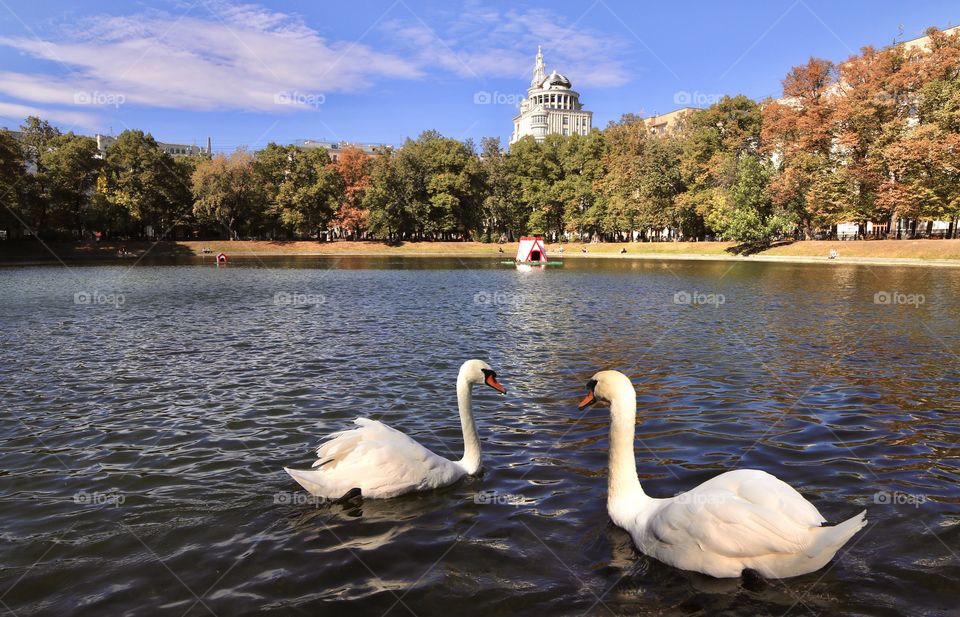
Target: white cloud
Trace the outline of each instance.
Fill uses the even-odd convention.
[[[233,6],[223,5],[204,15],[176,16],[162,11],[130,17],[103,16],[88,20],[60,40],[40,40],[30,37],[0,37],[0,44],[34,57],[50,61],[55,75],[0,72],[0,93],[26,101],[72,105],[78,93],[100,92],[123,98],[125,104],[195,110],[231,110],[278,111],[310,105],[303,100],[323,100],[315,96],[359,91],[385,78],[414,79],[423,75],[417,65],[396,55],[378,52],[367,45],[328,41],[297,18],[251,5]]]
[[[95,117],[88,113],[65,110],[42,109],[32,106],[0,101],[0,118],[7,118],[20,120],[30,116],[37,116],[52,122],[64,125],[66,130],[72,130],[73,128],[96,129],[98,125]],[[7,128],[15,129],[14,125]]]
[[[96,126],[93,118],[115,106],[130,105],[198,111],[240,110],[277,113],[317,108],[333,95],[363,92],[386,80],[415,80],[442,72],[466,79],[516,78],[518,92],[526,88],[537,44],[543,44],[549,70],[555,69],[567,75],[578,86],[596,87],[619,86],[630,80],[631,72],[626,68],[627,46],[619,37],[582,28],[549,11],[487,8],[470,1],[451,10],[437,33],[402,3],[394,7],[387,19],[362,42],[329,40],[300,18],[258,6],[208,2],[183,14],[149,9],[134,15],[91,17],[52,37],[0,36],[0,45],[46,62],[45,71],[32,73],[0,70],[0,94],[9,100],[0,107],[0,117],[23,117],[26,109],[43,117],[87,127]]]
[[[574,86],[603,87],[620,86],[630,81],[633,72],[627,68],[628,46],[620,37],[587,28],[560,17],[550,11],[538,9],[503,11],[469,2],[457,17],[440,28],[435,28],[418,18],[389,20],[384,26],[393,39],[410,50],[416,50],[415,59],[423,66],[439,66],[462,77],[487,78],[516,78],[520,89],[525,88],[532,71],[534,56],[537,46],[542,45],[548,70],[556,70],[570,78]]]

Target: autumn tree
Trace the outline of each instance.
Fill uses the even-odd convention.
[[[639,163],[647,142],[651,138],[642,118],[629,114],[624,116],[617,122],[611,122],[604,131],[606,146],[606,152],[603,159],[604,173],[599,186],[605,207],[602,213],[596,212],[599,216],[589,217],[584,226],[594,232],[612,233],[617,235],[636,229],[639,225],[638,185],[639,181]]]
[[[949,35],[932,28],[927,32],[930,41],[929,49],[915,49],[904,65],[899,83],[909,85],[909,119],[903,122],[894,136],[884,142],[882,155],[888,174],[887,181],[880,184],[877,201],[891,212],[890,235],[897,234],[899,216],[905,216],[915,220],[926,219],[928,232],[932,227],[932,220],[950,220],[949,236],[955,235],[960,209],[960,34]]]
[[[832,169],[829,173],[822,173],[811,189],[810,209],[813,220],[823,226],[830,226],[845,221],[859,221],[861,233],[866,233],[866,223],[890,219],[896,209],[877,201],[878,192],[891,174],[891,161],[885,153],[889,143],[899,140],[909,123],[912,96],[904,71],[908,56],[901,46],[879,50],[868,47],[839,65],[832,120],[835,138],[831,153]]]
[[[340,234],[357,239],[361,237],[367,226],[367,212],[363,205],[363,196],[370,183],[370,176],[371,158],[361,149],[354,147],[348,147],[341,151],[338,158],[334,165],[343,182],[343,197],[332,224],[340,230]]]
[[[832,121],[836,99],[836,68],[832,62],[812,57],[805,65],[792,68],[783,82],[783,98],[777,101],[768,101],[763,108],[761,142],[765,152],[771,157],[777,171],[769,187],[773,203],[797,218],[807,237],[811,237],[816,223],[813,214],[814,209],[810,199],[812,187],[833,169],[832,151],[834,140],[834,127]]]

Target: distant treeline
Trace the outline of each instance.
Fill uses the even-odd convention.
[[[840,64],[814,58],[786,74],[782,99],[757,102],[744,96],[724,97],[707,109],[690,112],[667,134],[655,134],[634,114],[584,136],[547,136],[542,144],[526,137],[504,152],[497,138],[484,138],[480,144],[446,138],[432,130],[370,158],[358,149],[343,149],[334,163],[325,150],[272,144],[254,153],[243,150],[207,158],[170,157],[148,133],[125,130],[101,157],[92,138],[61,132],[38,118],[28,117],[18,136],[0,131],[0,226],[11,237],[34,234],[44,237],[77,238],[100,232],[108,237],[375,238],[390,240],[494,239],[531,233],[607,239],[700,238],[720,237],[749,242],[781,236],[808,237],[828,231],[840,222],[871,223],[897,237],[919,234],[934,220],[951,222],[947,235],[954,236],[960,209],[960,35],[930,30],[928,45],[867,48]]]

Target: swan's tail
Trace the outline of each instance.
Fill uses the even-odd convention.
[[[865,517],[866,509],[845,521],[833,526],[819,528],[817,537],[806,553],[811,557],[828,553],[831,557],[859,531],[866,526],[867,521]]]
[[[297,483],[314,496],[329,499],[340,496],[338,495],[332,495],[330,488],[324,481],[323,472],[316,470],[302,470],[287,468],[283,468]]]

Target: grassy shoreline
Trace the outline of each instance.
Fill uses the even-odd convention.
[[[160,258],[201,256],[205,247],[215,254],[222,251],[232,258],[292,256],[384,256],[407,257],[480,257],[513,258],[517,243],[508,243],[503,245],[468,242],[408,242],[395,246],[373,241],[320,243],[313,241],[191,241],[150,243],[150,242],[65,243],[13,242],[0,244],[0,264],[15,265],[113,259],[122,245],[136,257]],[[960,240],[873,240],[869,241],[803,241],[777,246],[749,256],[740,256],[727,252],[735,243],[725,242],[603,243],[595,244],[565,243],[562,255],[557,251],[559,244],[546,244],[550,257],[675,260],[731,260],[779,262],[890,265],[915,265],[960,267]],[[840,254],[837,260],[827,260],[827,255],[832,248]]]

